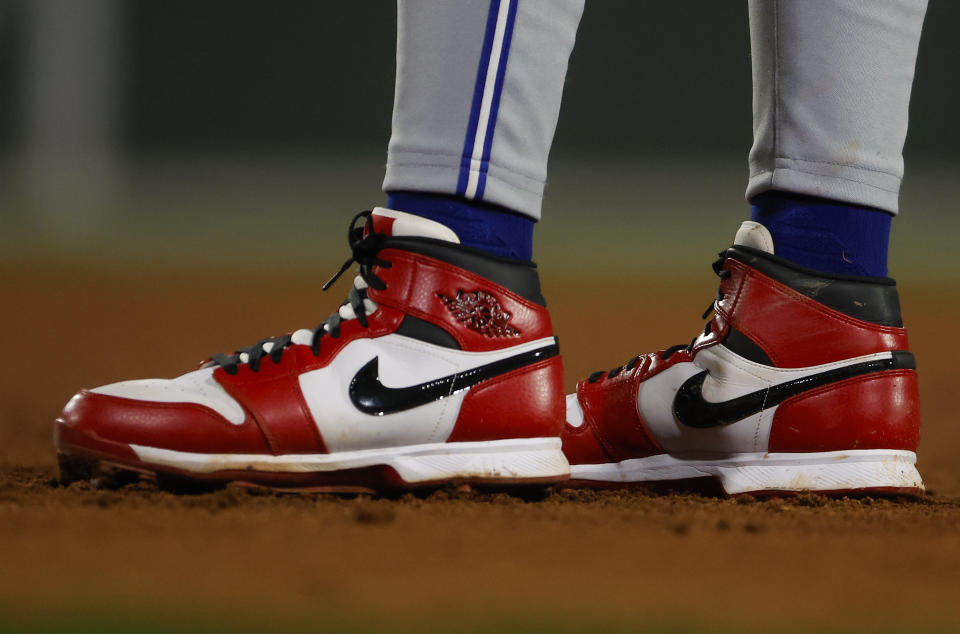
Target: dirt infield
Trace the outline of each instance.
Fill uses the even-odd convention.
[[[317,323],[338,298],[318,295],[318,281],[309,275],[195,276],[184,270],[129,274],[68,267],[33,270],[6,266],[0,273],[6,358],[0,382],[0,630],[122,630],[157,623],[211,631],[251,631],[278,619],[290,629],[360,631],[384,629],[702,631],[849,631],[949,631],[960,622],[960,462],[954,457],[960,448],[950,352],[942,343],[955,326],[959,294],[904,284],[903,305],[920,369],[924,426],[920,467],[931,493],[924,500],[820,499],[727,500],[687,493],[553,491],[542,501],[456,490],[390,500],[343,496],[266,494],[232,489],[201,495],[172,495],[143,482],[117,490],[96,489],[87,484],[57,485],[50,439],[51,421],[74,390],[125,378],[178,375],[208,354],[251,343],[265,335]],[[715,293],[715,281],[564,278],[545,279],[572,385],[578,376],[626,361],[635,353],[687,341],[697,330],[703,304]],[[612,325],[637,324],[625,342],[611,338]]]

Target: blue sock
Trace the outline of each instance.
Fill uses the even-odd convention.
[[[776,255],[802,266],[831,274],[883,277],[887,275],[887,258],[892,215],[881,210],[804,195],[775,191],[769,191],[755,197],[752,202],[751,219],[762,224],[772,233]]]
[[[515,259],[532,260],[534,219],[498,206],[476,201],[470,201],[456,196],[405,191],[388,193],[387,208],[417,215],[444,224],[455,232],[463,245],[482,250],[494,255]]]

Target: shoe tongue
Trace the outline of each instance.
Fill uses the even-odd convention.
[[[770,254],[774,254],[774,243],[771,235],[768,229],[761,224],[753,221],[744,221],[736,233],[734,241],[734,246],[746,246],[766,252]]]
[[[413,214],[377,207],[372,211],[373,228],[375,232],[398,237],[402,236],[431,238],[460,244],[459,238],[455,232],[445,225]]]

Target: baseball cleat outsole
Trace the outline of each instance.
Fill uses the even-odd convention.
[[[137,474],[154,478],[167,489],[182,490],[216,488],[230,483],[307,492],[380,493],[463,485],[475,487],[510,488],[546,487],[569,479],[569,468],[557,438],[514,439],[471,443],[442,443],[330,454],[251,455],[247,454],[206,454],[173,451],[108,441],[73,429],[59,422],[54,430],[62,481],[108,479],[119,485],[135,480]]]
[[[744,454],[718,459],[683,459],[664,454],[606,464],[576,465],[571,467],[570,486],[612,486],[625,487],[649,485],[653,487],[670,487],[683,483],[688,486],[700,480],[711,480],[718,493],[729,496],[745,494],[758,495],[779,495],[809,493],[832,495],[860,495],[921,496],[926,491],[916,465],[915,452],[884,450],[851,450],[853,451],[792,454]]]

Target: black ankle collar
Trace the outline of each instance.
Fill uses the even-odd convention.
[[[763,274],[828,307],[860,320],[884,326],[902,327],[902,319],[895,279],[887,277],[878,277],[835,275],[803,267],[771,254],[751,247],[736,245],[726,250],[726,256],[745,263]]]

